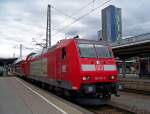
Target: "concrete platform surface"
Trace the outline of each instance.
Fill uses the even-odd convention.
[[[78,114],[89,113],[82,109],[73,107],[70,103],[65,103],[59,99],[58,99],[48,92],[45,91],[18,78],[12,77],[1,77],[0,80],[0,114]]]
[[[112,97],[112,100],[110,104],[113,106],[119,107],[126,110],[137,113],[138,114],[150,114],[150,96],[146,96],[137,94],[124,92],[120,92],[120,95],[122,96],[118,97]]]
[[[120,85],[121,83],[125,89],[130,89],[139,90],[143,91],[150,92],[150,79],[146,79],[132,78],[120,78],[119,81]]]

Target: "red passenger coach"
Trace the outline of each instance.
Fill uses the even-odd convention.
[[[29,54],[25,62],[26,69],[25,74],[28,78],[42,82],[49,85],[49,86],[63,91],[65,95],[73,96],[75,98],[84,102],[85,103],[91,101],[95,103],[98,103],[102,101],[107,101],[111,98],[111,94],[113,94],[117,95],[117,75],[118,73],[116,67],[116,63],[112,53],[112,51],[108,44],[108,43],[100,41],[94,41],[81,39],[77,39],[73,38],[75,39],[68,39],[62,40],[52,47],[45,49],[44,48],[41,52]]]
[[[21,76],[25,76],[25,69],[26,71],[25,66],[25,60],[21,59],[19,59],[15,61],[13,65],[13,69],[15,70],[14,73],[15,71],[15,75]]]

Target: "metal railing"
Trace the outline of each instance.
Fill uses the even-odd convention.
[[[112,43],[112,47],[119,46],[121,45],[134,43],[143,41],[150,40],[150,33],[145,33],[147,34],[144,34],[136,36],[131,37],[124,39],[123,39],[119,41],[114,42]]]

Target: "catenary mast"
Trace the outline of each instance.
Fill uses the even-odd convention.
[[[48,5],[47,12],[47,21],[46,34],[46,48],[49,47],[51,47],[51,5]]]

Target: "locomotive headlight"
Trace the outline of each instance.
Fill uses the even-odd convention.
[[[114,80],[116,78],[114,77],[116,76],[113,75],[109,76],[110,81],[111,80]]]
[[[86,80],[90,80],[90,76],[85,76],[81,79],[85,81]]]

